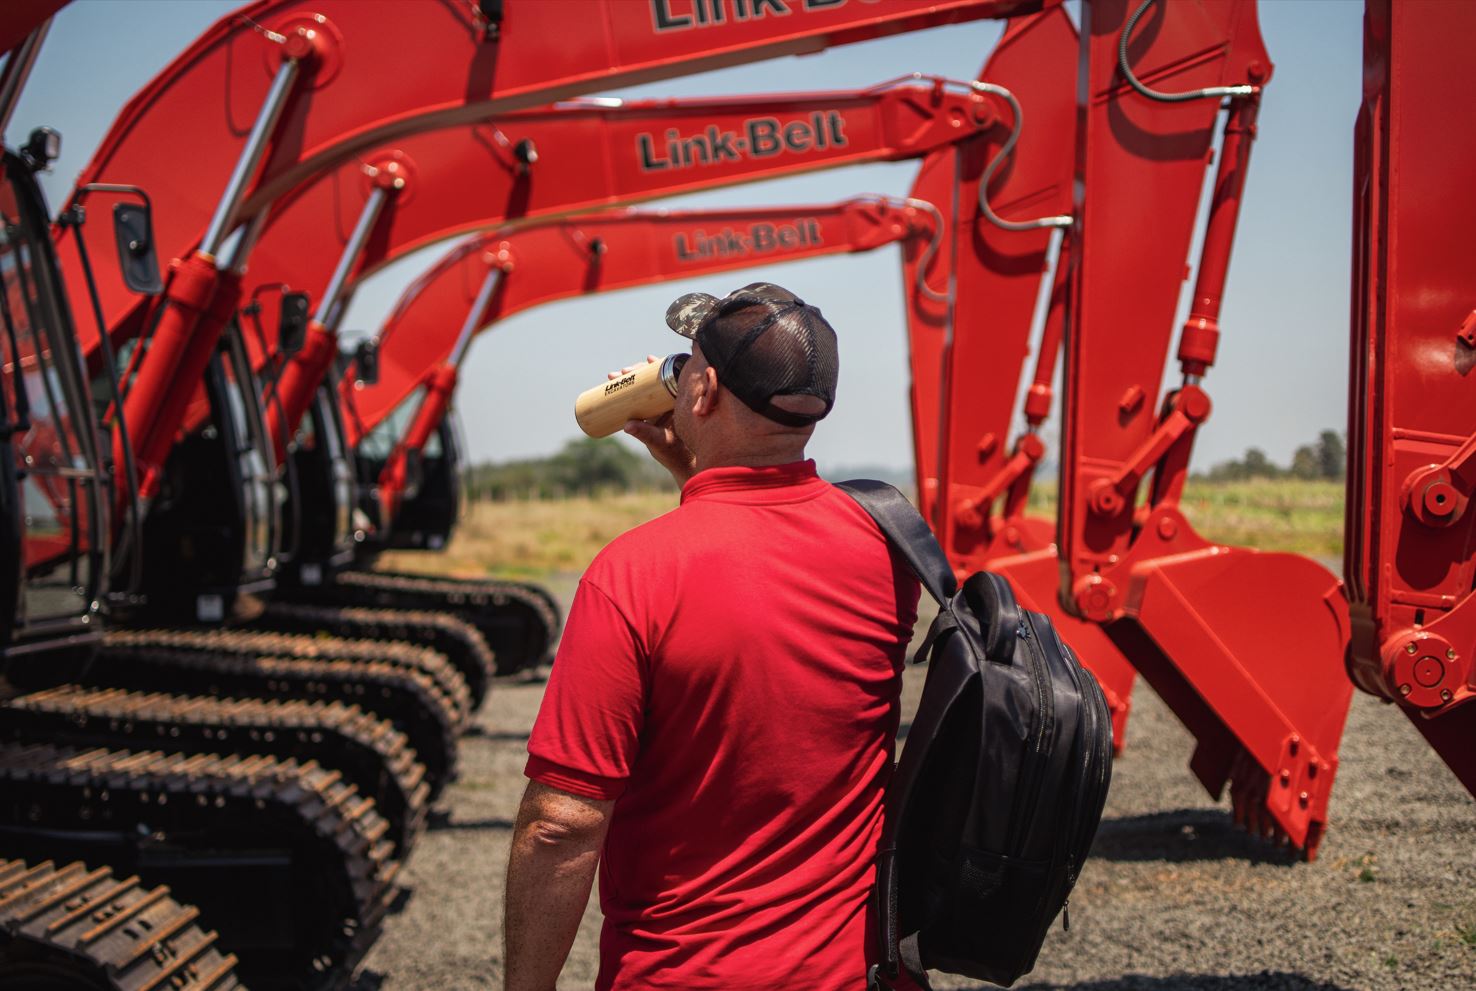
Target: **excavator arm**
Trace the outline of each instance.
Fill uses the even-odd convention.
[[[139,305],[113,279],[101,279],[101,325],[118,341],[148,336],[148,359],[132,369],[124,417],[135,437],[144,500],[156,489],[161,465],[185,416],[190,397],[176,383],[197,380],[241,293],[241,278],[272,204],[294,185],[391,141],[431,128],[492,117],[604,87],[642,82],[936,25],[1014,13],[1051,0],[895,0],[865,4],[827,0],[777,0],[689,5],[680,0],[574,0],[556,5],[441,2],[407,6],[390,0],[262,0],[220,21],[129,102],[82,176],[77,195],[101,195],[122,184],[171,191],[170,209],[158,218],[153,240],[163,254],[177,257],[159,302]],[[435,53],[437,72],[387,72],[407,51]],[[66,284],[81,285],[77,252],[65,252]],[[104,240],[96,227],[75,231],[75,237]]]
[[[886,84],[867,91],[604,104],[590,102],[506,116],[492,124],[444,129],[406,138],[374,159],[394,166],[402,185],[390,191],[364,181],[363,167],[357,162],[298,191],[280,205],[254,252],[250,280],[258,284],[286,283],[314,294],[315,314],[304,345],[285,366],[278,387],[286,432],[290,433],[337,352],[336,326],[354,281],[428,243],[479,230],[750,181],[860,163],[911,158],[993,128],[999,120],[992,98],[938,83]],[[526,165],[502,157],[500,138],[512,147],[537,148],[537,161]]]
[[[1365,15],[1365,95],[1355,139],[1355,238],[1345,565],[1353,616],[1349,669],[1358,687],[1398,704],[1471,792],[1476,788],[1476,612],[1476,395],[1471,376],[1476,367],[1476,247],[1464,233],[1476,219],[1476,191],[1466,167],[1476,153],[1476,137],[1466,123],[1472,82],[1460,69],[1460,51],[1476,30],[1476,8],[1433,2],[1394,3],[1372,0]]]
[[[995,561],[995,567],[1028,591],[1057,576],[1063,607],[1102,626],[1198,740],[1190,767],[1214,796],[1229,783],[1236,819],[1260,834],[1282,838],[1312,857],[1322,835],[1350,688],[1341,669],[1348,615],[1340,583],[1323,568],[1301,557],[1212,544],[1197,535],[1178,506],[1195,431],[1210,412],[1202,378],[1215,359],[1220,304],[1260,96],[1271,71],[1249,0],[1209,0],[1194,4],[1101,0],[1086,7],[1085,80],[1067,294],[1066,354],[1058,554],[1039,552]],[[1229,103],[1190,315],[1178,343],[1184,383],[1159,403],[1159,386],[1222,99]]]
[[[339,390],[358,415],[347,418],[367,431],[385,423],[390,413],[420,392],[419,400],[379,479],[381,518],[390,525],[404,495],[409,461],[424,446],[448,410],[460,367],[475,333],[526,309],[562,298],[844,252],[868,251],[899,242],[928,244],[935,238],[937,224],[930,205],[865,198],[832,205],[708,211],[621,211],[592,214],[478,236],[458,246],[406,290],[379,334],[380,379],[365,386],[346,374]]]

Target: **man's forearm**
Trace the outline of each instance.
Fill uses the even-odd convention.
[[[553,792],[534,784],[525,797],[514,830],[504,907],[505,991],[551,991],[566,960],[590,896],[606,820],[596,803]]]

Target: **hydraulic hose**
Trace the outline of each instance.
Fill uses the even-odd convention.
[[[1210,87],[1177,93],[1169,93],[1153,89],[1144,84],[1134,73],[1129,63],[1128,48],[1133,33],[1138,22],[1156,0],[1143,0],[1126,21],[1119,43],[1118,50],[1120,71],[1131,87],[1141,95],[1159,102],[1185,102],[1203,98],[1242,98],[1255,95],[1258,88],[1251,85],[1241,85]]]
[[[1000,217],[992,208],[988,199],[988,188],[997,170],[1013,151],[1023,128],[1023,112],[1018,100],[1011,91],[999,85],[980,81],[970,84],[975,91],[994,95],[1006,100],[1013,114],[1013,124],[1010,134],[983,172],[979,185],[979,209],[992,224],[1007,231],[1020,232],[1048,228],[1063,228],[1072,226],[1074,219],[1071,215],[1048,216],[1026,221],[1011,221]]]

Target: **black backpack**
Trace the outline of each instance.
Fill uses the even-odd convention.
[[[951,567],[923,519],[900,492],[883,482],[860,480],[840,484],[872,516],[941,608],[913,662],[930,664],[923,692],[887,794],[876,889],[880,961],[869,974],[870,988],[885,988],[904,968],[921,987],[928,988],[926,969],[936,969],[1008,986],[1032,969],[1049,927],[1066,902],[1095,836],[1110,781],[1112,746],[1109,712],[1102,690],[1059,637],[1047,615],[1020,609],[1005,578],[986,572],[975,573],[958,589]]]

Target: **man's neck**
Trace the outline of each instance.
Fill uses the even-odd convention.
[[[711,468],[732,467],[767,467],[792,463],[805,460],[804,443],[796,444],[791,442],[780,445],[763,445],[746,449],[720,450],[696,456],[696,472]]]

